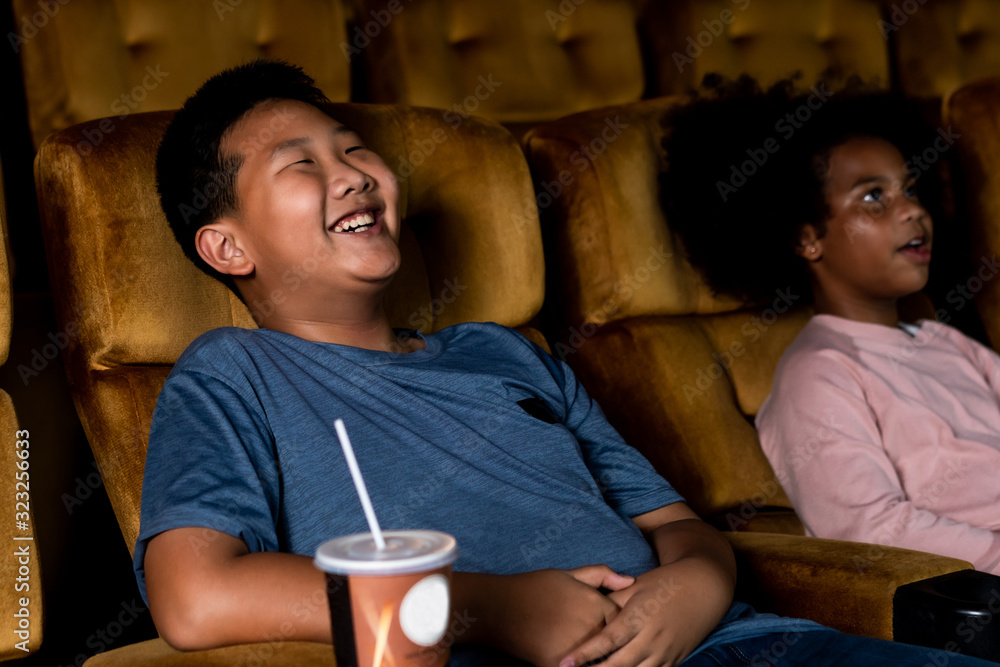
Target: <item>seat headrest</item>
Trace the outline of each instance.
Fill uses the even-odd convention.
[[[112,131],[102,132],[102,121],[92,121],[55,133],[44,142],[35,161],[40,207],[60,319],[85,351],[90,369],[125,364],[172,364],[195,336],[219,326],[255,326],[251,312],[225,286],[199,271],[182,253],[161,210],[155,186],[154,155],[173,112],[151,112],[114,120]],[[512,326],[523,325],[538,312],[544,293],[544,271],[537,211],[525,207],[534,200],[530,176],[522,151],[507,131],[493,122],[471,118],[456,130],[442,121],[440,111],[384,105],[335,104],[331,115],[354,127],[399,176],[404,223],[400,242],[404,264],[387,293],[387,305],[393,325],[431,331],[462,321],[493,321]],[[250,303],[251,309],[266,310],[268,303]]]

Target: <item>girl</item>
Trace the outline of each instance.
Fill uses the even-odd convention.
[[[933,222],[915,189],[931,175],[903,156],[947,149],[940,135],[916,133],[908,119],[917,117],[904,103],[882,96],[840,93],[805,119],[799,111],[808,100],[790,95],[788,82],[763,94],[746,79],[674,116],[665,144],[670,165],[663,179],[664,201],[672,224],[682,236],[693,264],[701,268],[712,288],[753,302],[790,283],[812,296],[816,314],[780,359],[770,395],[755,418],[763,448],[810,535],[896,546],[955,557],[972,562],[977,569],[1000,574],[1000,356],[951,327],[932,320],[900,322],[899,300],[926,287],[934,243]],[[753,150],[776,127],[774,119],[799,119],[769,160],[720,206],[704,184],[720,171],[729,172],[726,158],[739,159],[738,148]],[[711,146],[693,147],[691,131],[739,112],[743,117],[712,135]],[[701,207],[690,203],[694,179],[701,178]]]

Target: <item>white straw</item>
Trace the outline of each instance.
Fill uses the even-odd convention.
[[[334,424],[349,468],[372,534],[378,549],[381,550],[385,548],[385,542],[359,467],[342,419],[336,419]]]

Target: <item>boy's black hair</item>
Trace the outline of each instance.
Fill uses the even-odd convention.
[[[222,154],[221,143],[230,129],[258,104],[269,99],[297,100],[312,105],[327,113],[329,101],[302,69],[281,61],[260,59],[224,71],[207,80],[176,114],[167,129],[157,152],[156,165],[157,185],[161,204],[175,237],[188,257],[204,272],[224,283],[243,299],[231,276],[217,272],[199,256],[195,246],[195,233],[201,227],[238,210],[236,179],[243,160],[239,154]]]
[[[882,137],[899,148],[905,159],[931,145],[935,137],[923,123],[919,105],[851,80],[843,89],[833,93],[820,84],[802,93],[793,79],[781,81],[765,91],[748,75],[733,81],[706,76],[705,90],[688,103],[674,109],[664,118],[666,167],[660,178],[662,204],[672,230],[681,238],[691,264],[702,273],[713,292],[756,304],[773,300],[776,290],[786,288],[810,301],[811,293],[807,263],[794,252],[802,226],[811,223],[822,237],[830,213],[824,191],[831,151],[854,137]],[[921,186],[933,184],[937,174],[920,174],[908,163]]]

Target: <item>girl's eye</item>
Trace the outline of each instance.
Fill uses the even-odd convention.
[[[882,187],[876,187],[864,195],[863,200],[867,202],[877,202],[882,199],[883,191]]]
[[[912,183],[906,186],[903,191],[905,195],[909,198],[917,198],[918,194],[916,184]]]
[[[314,160],[308,159],[304,159],[293,163],[294,164],[312,164]]]
[[[364,147],[362,146],[354,146],[345,150],[345,154],[349,154],[355,151],[364,149]]]

